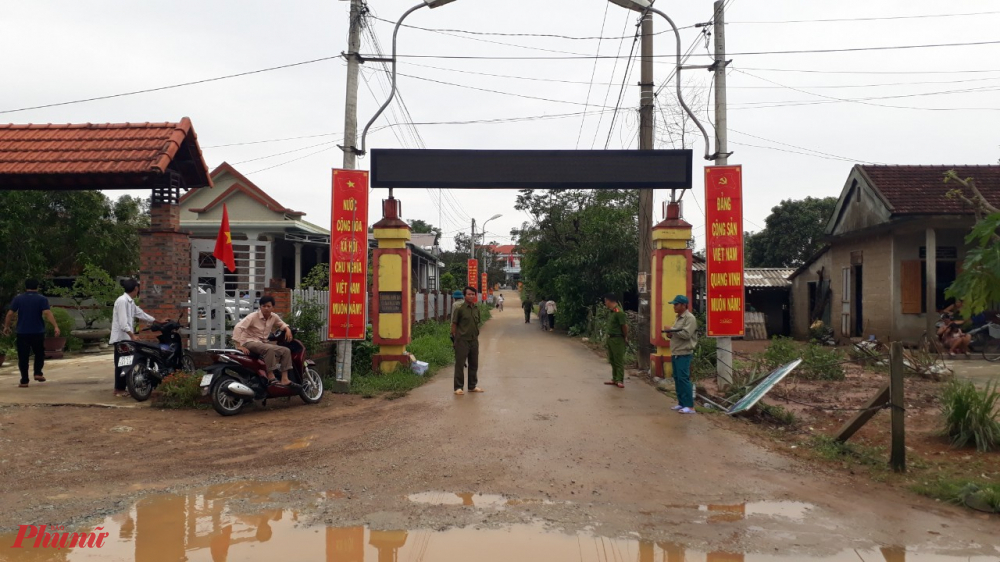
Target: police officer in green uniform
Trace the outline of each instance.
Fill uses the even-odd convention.
[[[477,292],[474,287],[468,286],[464,290],[465,300],[459,305],[455,307],[452,314],[451,335],[455,352],[454,391],[457,396],[465,393],[463,387],[465,383],[464,368],[468,360],[468,386],[469,392],[484,392],[478,385],[479,335],[480,313],[477,303]]]
[[[627,316],[620,308],[617,297],[610,293],[604,296],[604,304],[611,312],[606,324],[605,330],[607,334],[607,347],[608,357],[612,367],[612,380],[605,383],[607,385],[613,385],[624,389],[624,365],[626,345],[628,330]]]

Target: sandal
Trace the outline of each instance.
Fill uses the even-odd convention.
[[[130,396],[129,392],[127,390],[121,391],[117,391],[117,390],[113,392],[113,396],[115,397],[124,398],[129,398]]]
[[[21,388],[28,388],[29,386],[29,384],[27,383],[19,383],[18,387]]]
[[[615,381],[607,381],[603,383],[606,385],[610,385],[612,386],[617,385],[617,382]]]
[[[622,389],[624,388],[624,384],[623,382],[620,382],[616,383],[616,385],[618,388]]]
[[[44,375],[34,375],[34,380],[38,382],[46,382]]]

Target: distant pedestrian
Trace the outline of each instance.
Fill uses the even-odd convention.
[[[29,354],[34,353],[33,378],[38,382],[46,382],[43,372],[45,329],[43,318],[53,326],[55,337],[60,337],[60,331],[46,297],[38,293],[38,280],[28,279],[24,282],[25,292],[15,297],[11,303],[5,319],[3,330],[4,335],[10,335],[10,327],[14,314],[17,313],[18,319],[16,327],[16,346],[20,376],[19,388],[27,388],[29,384],[28,372]]]
[[[549,331],[554,331],[556,323],[556,317],[557,307],[555,301],[550,300],[545,303],[545,306],[549,324]]]
[[[134,279],[125,279],[121,283],[125,292],[115,301],[109,342],[114,350],[114,397],[129,397],[123,368],[119,367],[120,356],[117,344],[118,342],[135,340],[134,326],[135,318],[147,322],[155,322],[155,318],[144,312],[134,301],[140,292],[139,282]]]
[[[475,287],[467,286],[464,291],[465,301],[452,312],[451,335],[455,352],[454,391],[455,395],[463,395],[465,383],[464,367],[468,360],[468,386],[469,392],[479,393],[484,391],[478,386],[479,338],[480,311],[477,305],[477,293]]]
[[[608,385],[613,385],[624,389],[624,365],[626,345],[628,334],[628,328],[627,317],[620,307],[617,298],[614,294],[609,293],[604,296],[604,304],[611,312],[605,327],[607,338],[606,344],[609,361],[612,367],[612,380],[604,383]]]
[[[545,332],[548,328],[548,324],[546,308],[546,302],[544,299],[538,303],[538,315],[540,323],[541,329]]]
[[[678,402],[680,402],[671,409],[683,414],[694,414],[693,389],[690,377],[690,367],[692,356],[697,340],[697,319],[688,309],[689,299],[683,295],[678,295],[668,303],[673,305],[677,318],[672,328],[663,332],[670,340],[671,360],[673,375]]]
[[[499,312],[503,312],[504,297],[503,297],[502,293],[498,295],[497,300],[497,308]]]
[[[453,293],[453,303],[452,312],[458,308],[464,301],[464,296],[462,290],[455,290]]]
[[[524,312],[525,323],[530,323],[530,318],[533,308],[533,304],[530,300],[526,299],[522,303],[522,308]]]

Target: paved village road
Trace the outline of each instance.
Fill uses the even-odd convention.
[[[508,292],[507,311],[495,315],[482,332],[480,384],[485,394],[453,396],[450,368],[405,398],[391,401],[329,395],[320,407],[278,404],[226,419],[209,412],[3,406],[0,410],[0,529],[37,521],[76,521],[117,512],[141,495],[164,491],[175,492],[240,480],[286,480],[298,483],[279,499],[283,507],[295,506],[299,522],[331,525],[368,524],[371,528],[414,529],[474,525],[488,530],[535,522],[573,532],[585,529],[604,536],[637,536],[703,550],[818,554],[892,546],[922,551],[992,555],[1000,554],[997,521],[858,479],[822,473],[727,430],[707,415],[681,416],[670,411],[668,398],[643,382],[627,380],[625,390],[601,384],[611,375],[607,362],[572,338],[539,330],[536,317],[526,325],[516,297]]]

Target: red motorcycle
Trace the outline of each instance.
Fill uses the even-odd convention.
[[[283,329],[271,335],[269,341],[290,349],[293,367],[288,374],[293,385],[287,386],[269,384],[264,360],[256,354],[245,354],[235,349],[218,349],[210,350],[216,362],[207,368],[200,384],[203,395],[210,395],[213,407],[220,415],[227,416],[235,415],[252,402],[261,401],[264,406],[269,398],[298,396],[307,404],[319,403],[324,393],[322,378],[315,369],[315,363],[305,357],[305,346],[298,340],[285,341]]]

